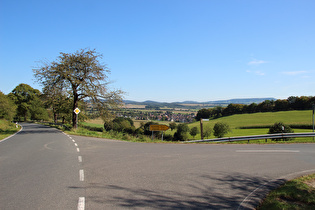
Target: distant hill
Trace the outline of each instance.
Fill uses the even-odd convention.
[[[234,99],[226,100],[210,101],[206,103],[217,103],[232,104],[230,103],[237,104],[246,104],[257,103],[257,104],[262,102],[266,100],[277,100],[274,98],[248,98],[244,99]]]
[[[266,100],[277,100],[274,98],[247,98],[243,99],[236,99],[222,100],[212,101],[202,102],[190,101],[176,102],[170,103],[162,102],[150,101],[150,100],[142,102],[138,102],[130,100],[124,100],[124,103],[127,104],[149,105],[151,106],[158,105],[179,105],[179,106],[183,104],[210,104],[214,105],[227,104],[232,104],[230,103],[237,104],[243,104],[260,103]]]

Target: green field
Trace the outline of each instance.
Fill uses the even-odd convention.
[[[304,111],[293,111],[271,112],[263,113],[243,114],[239,114],[220,118],[208,121],[203,122],[203,127],[209,127],[213,128],[214,124],[218,122],[224,122],[228,124],[231,128],[231,132],[226,135],[226,137],[254,135],[267,134],[269,129],[267,128],[240,129],[240,127],[253,126],[264,126],[268,127],[272,126],[276,122],[282,122],[289,125],[312,125],[312,110],[306,110]],[[312,129],[293,129],[295,133],[302,132],[312,132]],[[200,127],[200,122],[196,122],[189,125],[190,128],[195,126]],[[195,137],[195,139],[200,139],[200,134]],[[214,136],[209,137],[214,139]]]
[[[214,124],[218,122],[224,122],[228,124],[232,131],[225,136],[227,137],[239,136],[258,135],[267,134],[269,129],[267,128],[260,128],[242,129],[239,127],[254,126],[261,126],[268,127],[272,126],[276,122],[282,122],[289,125],[312,125],[312,110],[305,110],[303,111],[293,111],[271,112],[262,113],[244,114],[240,114],[224,117],[203,122],[203,126],[204,128],[208,127],[213,128]],[[93,121],[89,121],[85,123],[86,125],[98,127],[104,126],[101,120],[95,120]],[[293,129],[295,133],[304,132],[312,132],[312,129]],[[191,128],[195,126],[200,130],[200,122],[190,123],[189,126]],[[307,138],[303,139],[299,138],[296,140],[306,142],[311,140],[313,138]],[[171,122],[161,121],[157,121],[157,123],[167,125]],[[190,137],[190,139],[201,139],[200,133],[194,137]],[[173,135],[175,131],[168,130],[166,133],[167,134]],[[141,122],[135,122],[137,128]],[[215,138],[212,133],[209,138]],[[258,140],[254,142],[259,142]],[[143,121],[144,123],[147,121]]]

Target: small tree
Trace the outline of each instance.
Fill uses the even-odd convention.
[[[206,139],[207,138],[211,136],[212,131],[211,127],[208,127],[208,126],[204,128],[203,131],[204,132],[203,135]]]
[[[193,138],[195,138],[195,137],[199,132],[197,127],[193,127],[192,129],[191,127],[190,134]]]
[[[269,128],[269,130],[268,134],[285,133],[292,133],[294,132],[292,128],[290,126],[283,124],[285,123],[280,122],[276,122],[274,125]],[[281,140],[281,138],[275,138],[277,139],[273,139],[277,141]],[[284,140],[290,140],[293,138],[284,138]]]
[[[183,123],[184,124],[180,124],[177,126],[177,130],[174,134],[174,140],[177,140],[184,141],[188,139],[188,135],[189,129],[188,125]]]
[[[230,131],[229,125],[225,123],[221,122],[217,122],[214,126],[213,131],[214,129],[214,136],[218,138],[221,138]]]

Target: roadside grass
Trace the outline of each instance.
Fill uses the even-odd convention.
[[[315,174],[305,176],[289,181],[283,185],[268,194],[261,204],[257,208],[257,210],[283,209],[315,209]]]
[[[0,122],[0,141],[5,138],[17,132],[18,130],[19,132],[20,127],[16,128],[16,125],[15,124],[10,122],[6,120],[1,119]]]
[[[69,131],[64,131],[65,133],[73,135],[77,135],[84,136],[100,138],[111,139],[121,140],[126,141],[133,142],[158,143],[165,143],[165,141],[163,141],[155,139],[152,141],[153,140],[149,137],[144,135],[139,135],[135,136],[118,132],[110,131],[102,131],[104,132],[96,131],[92,131],[85,128],[80,127],[75,130],[73,129]]]

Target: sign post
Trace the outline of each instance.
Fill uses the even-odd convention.
[[[78,125],[78,114],[80,113],[80,109],[79,108],[75,108],[77,109],[74,109],[74,113],[76,114],[76,125]]]
[[[162,131],[162,142],[163,140],[163,132],[169,129],[169,126],[165,125],[150,125],[150,126],[149,130],[152,131],[152,141],[153,139],[153,131]]]

